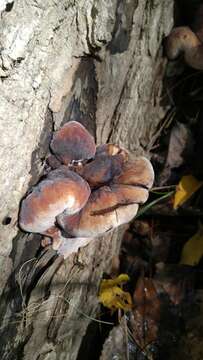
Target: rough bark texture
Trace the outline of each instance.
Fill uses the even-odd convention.
[[[172,28],[173,2],[166,0],[60,0],[16,0],[1,2],[0,42],[1,46],[0,61],[1,90],[0,97],[0,194],[1,198],[0,213],[0,236],[1,282],[1,340],[0,353],[2,359],[76,359],[84,335],[91,316],[95,316],[98,307],[97,298],[97,287],[103,272],[108,271],[112,256],[119,251],[119,238],[116,234],[97,240],[63,262],[52,250],[39,251],[40,236],[23,234],[19,231],[17,219],[20,201],[30,186],[37,182],[42,174],[53,130],[69,120],[81,121],[95,137],[98,144],[109,141],[118,143],[136,154],[148,153],[152,145],[152,139],[158,125],[163,118],[166,111],[161,104],[162,82],[165,63],[162,56],[162,39]]]
[[[126,322],[124,316],[121,320],[119,325],[114,327],[111,332],[110,332],[108,337],[104,343],[102,352],[100,358],[100,360],[110,360],[116,358],[114,359],[122,360],[126,359],[127,360],[129,359],[128,338],[128,334]]]

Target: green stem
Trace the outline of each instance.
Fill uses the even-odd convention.
[[[135,219],[136,219],[143,214],[149,209],[155,205],[156,204],[165,199],[169,197],[173,194],[174,194],[174,190],[170,192],[169,192],[166,194],[165,194],[157,199],[148,204],[140,209],[135,217]]]

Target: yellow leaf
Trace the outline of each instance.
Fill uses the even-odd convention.
[[[177,187],[174,200],[173,208],[175,209],[186,201],[202,186],[203,182],[198,180],[194,177],[191,175],[187,175],[182,177]]]
[[[124,283],[128,281],[129,281],[129,276],[126,274],[120,274],[117,278],[113,279],[105,279],[101,281],[101,283],[99,293],[99,299],[100,301],[104,306],[113,310],[118,309],[122,309],[126,311],[130,310],[132,306],[132,301],[130,293],[123,291],[121,287],[120,286]]]
[[[103,279],[100,286],[100,290],[102,287],[102,289],[112,287],[115,285],[120,285],[129,281],[129,276],[126,274],[120,274],[119,276],[113,279]]]
[[[198,231],[186,242],[182,250],[180,264],[190,265],[194,266],[194,265],[198,264],[198,263],[203,255],[203,225],[201,224],[200,223]]]

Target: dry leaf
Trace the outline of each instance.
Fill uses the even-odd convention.
[[[106,307],[113,310],[118,309],[122,309],[126,311],[130,310],[132,306],[132,301],[130,293],[123,291],[121,287],[120,286],[124,283],[128,281],[129,281],[129,276],[126,274],[120,274],[117,278],[113,279],[103,280],[101,282],[99,293],[99,301]]]
[[[152,279],[140,277],[137,283],[133,296],[133,302],[135,306],[136,311],[138,311],[141,315],[147,319],[149,318],[158,321],[160,317],[160,300],[157,293],[155,286]]]
[[[186,242],[182,250],[180,264],[191,265],[193,266],[199,263],[200,260],[203,255],[203,225],[201,224],[200,223],[198,231]]]
[[[182,177],[177,187],[174,200],[173,208],[176,209],[186,201],[202,186],[203,182],[198,180],[194,177],[191,175],[187,175]]]
[[[133,304],[134,306],[130,316],[130,327],[132,330],[132,334],[135,341],[143,350],[147,345],[157,340],[159,327],[160,314],[161,302],[158,296],[153,280],[150,278],[146,278],[140,277],[137,282],[135,290],[133,296]]]

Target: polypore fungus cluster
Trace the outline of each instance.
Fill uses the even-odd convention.
[[[79,247],[86,245],[90,240],[128,222],[136,215],[139,204],[143,204],[148,199],[148,191],[153,184],[154,174],[152,166],[149,160],[143,157],[131,161],[127,151],[114,144],[107,144],[96,147],[93,137],[89,133],[80,123],[73,121],[66,124],[54,134],[50,147],[53,153],[49,159],[51,169],[46,178],[40,181],[22,201],[19,216],[19,224],[22,229],[28,232],[39,233],[45,235],[44,243],[52,241],[53,248],[66,257],[71,253],[77,251]]]
[[[193,24],[192,26],[193,30],[187,26],[182,26],[174,28],[166,39],[165,46],[166,54],[169,60],[174,60],[178,58],[182,54],[186,63],[193,68],[199,70],[203,70],[203,10],[203,5],[201,5],[198,10]]]

